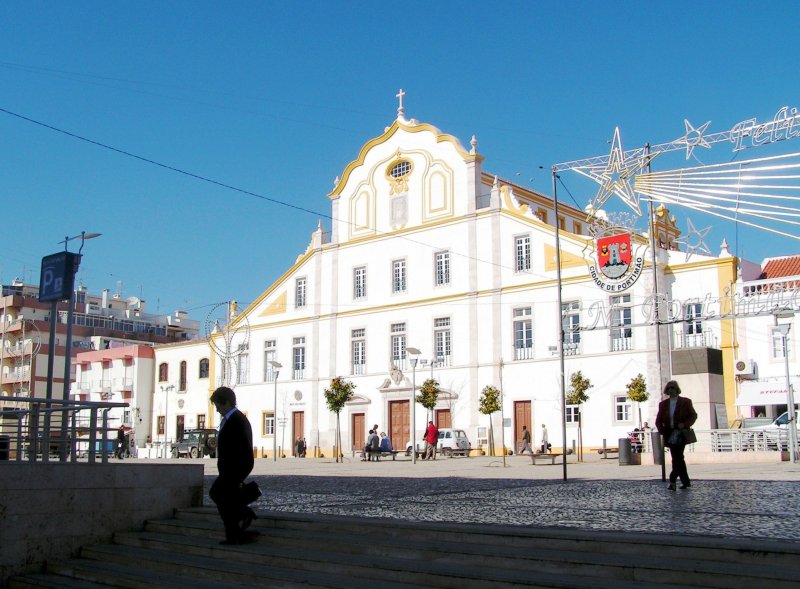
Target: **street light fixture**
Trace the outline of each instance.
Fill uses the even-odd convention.
[[[794,313],[793,311],[784,309],[774,312],[775,329],[781,334],[783,356],[784,354],[785,378],[787,393],[787,423],[789,447],[789,456],[792,463],[797,462],[797,434],[795,404],[790,379],[788,351],[788,338]],[[782,323],[778,319],[788,319],[788,322]]]
[[[282,364],[274,360],[270,360],[269,363],[275,371],[274,380],[274,402],[273,425],[273,458],[276,463],[277,460],[277,383],[280,370],[282,368]]]
[[[412,365],[412,380],[411,403],[411,433],[412,455],[412,463],[416,465],[417,458],[417,454],[415,430],[415,407],[416,403],[415,394],[416,389],[415,374],[417,364],[421,353],[419,349],[412,347],[406,347],[406,353],[411,356],[410,361]]]

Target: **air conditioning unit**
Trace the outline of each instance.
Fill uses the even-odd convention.
[[[756,365],[754,359],[741,359],[736,361],[734,367],[735,375],[741,379],[745,380],[756,379]]]

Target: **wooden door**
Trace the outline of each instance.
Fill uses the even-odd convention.
[[[531,433],[531,446],[534,445],[532,416],[531,413],[531,401],[516,401],[514,404],[514,447],[516,452],[519,452],[521,448],[522,432],[522,426],[526,426]]]
[[[292,436],[291,440],[292,448],[292,456],[296,456],[297,452],[297,437],[304,438],[304,412],[300,411],[292,412]]]
[[[406,443],[411,440],[410,417],[410,406],[409,401],[391,401],[389,404],[389,417],[390,429],[389,433],[390,439],[393,449],[403,452],[406,450]]]
[[[176,419],[176,440],[182,440],[184,431],[184,415],[178,415]]]
[[[449,409],[439,409],[435,411],[435,423],[438,429],[445,428],[452,428],[451,413]]]
[[[360,452],[365,445],[366,438],[365,425],[365,413],[355,413],[351,415],[351,450]]]

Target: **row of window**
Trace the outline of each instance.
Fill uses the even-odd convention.
[[[187,361],[181,361],[179,366],[178,389],[180,391],[186,391],[187,387]],[[209,358],[204,358],[198,361],[198,378],[203,379],[209,377]],[[167,382],[169,379],[169,368],[168,363],[163,362],[159,364],[158,371],[158,382]]]
[[[615,422],[629,422],[633,421],[632,402],[626,395],[618,395],[614,397],[614,418]],[[567,423],[579,423],[580,417],[580,405],[567,405],[565,414]]]
[[[448,286],[451,281],[451,264],[450,251],[439,251],[434,254],[434,286]],[[408,283],[407,278],[407,263],[405,258],[391,261],[391,293],[396,294],[407,292]],[[367,296],[367,266],[358,266],[353,268],[352,285],[352,294],[353,300],[364,300]],[[295,308],[304,308],[307,304],[307,277],[300,277],[295,280]]]

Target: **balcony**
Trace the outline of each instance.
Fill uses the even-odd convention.
[[[632,337],[617,337],[611,339],[610,344],[610,351],[614,352],[621,351],[627,351],[633,349],[632,341]]]
[[[514,360],[522,360],[533,359],[534,355],[533,350],[533,346],[529,347],[514,347]]]
[[[133,378],[127,377],[119,377],[114,379],[113,383],[113,387],[115,390],[126,391],[131,391],[133,387]]]
[[[673,349],[698,348],[719,348],[718,337],[712,330],[692,334],[677,330],[673,332]]]

